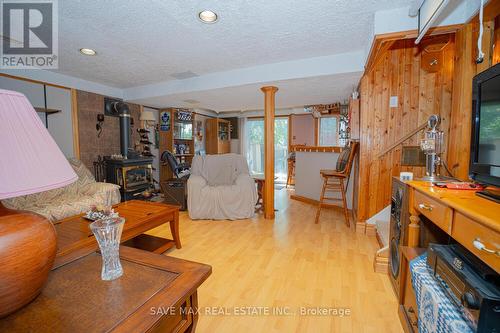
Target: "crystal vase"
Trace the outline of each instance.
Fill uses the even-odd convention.
[[[124,273],[119,258],[119,250],[120,240],[125,220],[124,218],[116,217],[111,218],[106,218],[98,220],[90,224],[90,227],[97,241],[101,251],[102,261],[102,267],[101,276],[102,280],[110,281],[118,278]]]

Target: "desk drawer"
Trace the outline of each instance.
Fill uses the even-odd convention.
[[[498,251],[500,251],[500,235],[486,227],[480,224],[457,212],[455,213],[451,237],[460,243],[477,256],[484,262],[494,269],[495,271],[500,273],[500,256]],[[488,252],[488,250],[492,250],[497,251],[497,254]],[[482,244],[486,248],[482,250],[478,249]]]
[[[450,235],[451,232],[452,209],[425,195],[417,191],[414,191],[414,208],[432,221],[436,225]]]

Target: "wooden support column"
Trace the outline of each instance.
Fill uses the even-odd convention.
[[[275,161],[274,152],[274,129],[275,107],[275,95],[279,88],[272,86],[266,86],[261,88],[265,95],[264,130],[265,161],[264,171],[265,169],[265,180],[263,200],[264,200],[264,219],[274,219],[275,215],[274,206],[274,159]]]

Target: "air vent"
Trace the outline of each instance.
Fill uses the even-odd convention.
[[[189,78],[198,77],[199,75],[191,71],[185,71],[187,72],[183,72],[175,73],[171,74],[171,76],[179,80],[187,79]]]

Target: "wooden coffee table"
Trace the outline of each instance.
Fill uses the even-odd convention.
[[[113,206],[114,210],[118,212],[119,216],[125,218],[125,222],[122,234],[121,240],[124,245],[141,249],[157,253],[162,253],[174,246],[180,249],[181,245],[179,234],[179,207],[160,203],[135,200],[130,200]],[[74,216],[53,223],[57,233],[58,243],[58,250],[54,264],[54,268],[61,266],[68,262],[93,252],[98,249],[97,243],[89,227],[90,221],[83,218],[83,214]],[[165,223],[169,223],[170,228],[173,240],[145,234],[144,233]]]

